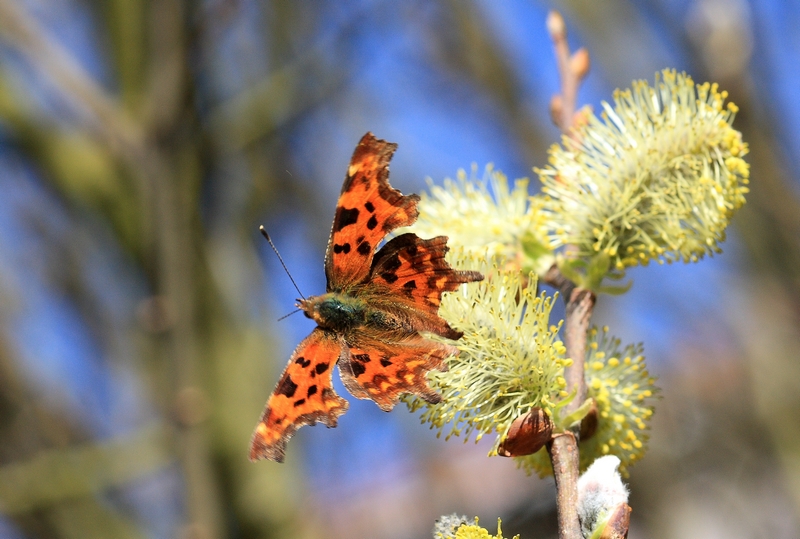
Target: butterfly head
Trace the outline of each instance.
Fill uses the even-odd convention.
[[[304,316],[313,320],[317,321],[318,314],[317,301],[318,296],[312,296],[308,298],[297,299],[295,305],[298,308],[303,312]]]

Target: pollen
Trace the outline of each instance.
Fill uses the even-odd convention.
[[[455,180],[446,178],[441,185],[430,184],[429,192],[422,194],[419,204],[419,217],[414,225],[396,233],[413,232],[424,238],[446,234],[449,238],[449,245],[460,247],[471,253],[500,258],[505,266],[513,266],[525,272],[532,271],[542,274],[554,263],[554,257],[549,232],[551,222],[548,214],[542,211],[545,202],[543,197],[531,197],[528,191],[529,180],[524,178],[516,180],[512,184],[504,174],[487,165],[481,177],[475,164],[470,172],[459,170]]]
[[[636,81],[630,90],[614,92],[614,104],[603,103],[601,115],[589,115],[586,124],[577,127],[575,137],[549,149],[549,167],[535,170],[542,182],[543,210],[552,217],[551,244],[557,247],[572,245],[565,257],[583,262],[588,267],[597,266],[593,261],[606,257],[605,266],[618,272],[635,265],[646,265],[655,260],[660,263],[693,262],[717,252],[730,219],[745,202],[751,168],[743,159],[749,148],[732,124],[738,109],[733,103],[724,104],[728,94],[715,84],[697,84],[686,74],[666,69],[658,74],[653,86],[644,81]],[[587,275],[587,286],[597,288],[604,275]]]
[[[476,253],[456,246],[451,252],[451,264],[455,269],[480,271],[487,279],[443,296],[439,314],[463,335],[459,340],[448,344],[456,347],[459,353],[446,359],[447,369],[430,373],[429,378],[431,387],[440,393],[443,400],[434,406],[417,397],[402,397],[412,410],[422,409],[421,419],[441,432],[448,428],[447,436],[464,436],[465,442],[473,433],[476,440],[491,434],[496,435],[490,454],[495,451],[514,420],[525,415],[535,406],[548,411],[552,405],[570,394],[565,389],[564,367],[572,361],[564,357],[565,348],[558,335],[562,325],[549,323],[554,298],[538,291],[536,274],[523,275],[517,268],[501,265],[502,257]]]

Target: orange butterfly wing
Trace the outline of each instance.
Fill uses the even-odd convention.
[[[399,227],[411,225],[418,217],[417,204],[419,196],[415,194],[405,196],[399,191],[391,187],[388,181],[389,163],[397,145],[376,138],[368,132],[361,139],[353,154],[337,206],[325,259],[325,269],[329,291],[340,291],[354,284],[362,283],[368,278],[375,250],[377,246],[389,232]]]
[[[283,461],[287,442],[297,429],[304,425],[320,422],[330,427],[336,427],[338,417],[348,409],[348,402],[337,395],[332,387],[332,372],[335,364],[346,350],[341,339],[334,334],[317,328],[296,348],[275,389],[269,400],[253,435],[250,451],[250,459],[254,461],[265,458],[279,462]]]
[[[412,233],[406,233],[392,239],[380,250],[374,260],[369,282],[364,288],[386,291],[372,301],[376,307],[391,310],[396,306],[402,306],[414,324],[414,329],[418,331],[428,331],[452,339],[460,339],[461,333],[451,329],[447,322],[437,314],[443,292],[454,291],[462,284],[482,280],[483,276],[480,272],[454,270],[444,258],[448,250],[446,236],[439,236],[425,241]]]
[[[432,403],[440,402],[440,396],[429,387],[426,376],[429,370],[446,368],[443,359],[458,352],[456,348],[421,336],[418,331],[427,331],[452,339],[460,339],[461,333],[452,329],[438,313],[442,292],[455,290],[460,284],[484,279],[479,272],[453,270],[445,260],[447,238],[443,236],[424,241],[411,232],[390,240],[378,253],[374,261],[369,282],[356,290],[369,300],[378,315],[375,319],[382,321],[345,338],[350,352],[340,360],[340,372],[345,386],[355,397],[372,399],[385,411],[391,410],[401,394],[412,393]]]
[[[426,376],[432,369],[445,370],[444,358],[459,352],[455,347],[427,339],[418,334],[414,334],[402,340],[385,342],[366,331],[348,342],[349,354],[343,357],[339,363],[341,378],[346,388],[356,397],[362,399],[372,399],[383,411],[390,411],[398,401],[399,396],[406,393],[414,394],[433,404],[440,402],[441,396],[430,388]]]

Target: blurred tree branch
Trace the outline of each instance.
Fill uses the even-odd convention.
[[[180,112],[188,104],[190,111],[193,104],[187,100],[183,25],[188,15],[179,1],[157,3],[151,12],[154,44],[154,81],[150,94],[153,110],[158,111],[152,126],[166,145],[164,149],[154,148],[145,142],[143,131],[100,86],[95,83],[68,53],[51,40],[18,5],[6,0],[0,0],[0,34],[24,54],[34,66],[52,81],[78,114],[88,111],[89,116],[85,125],[97,140],[125,162],[135,177],[139,178],[140,196],[139,208],[145,210],[151,203],[155,206],[154,223],[141,223],[152,232],[155,260],[151,266],[157,274],[155,286],[161,290],[175,310],[174,325],[162,340],[163,357],[173,365],[173,398],[168,400],[176,402],[189,388],[199,387],[196,344],[191,252],[183,248],[185,238],[192,235],[191,220],[196,208],[191,190],[196,190],[198,183],[186,175],[198,173],[195,169],[186,170],[185,165],[193,166],[181,148],[172,146],[171,134],[181,127]],[[219,509],[204,430],[200,424],[179,424],[179,454],[184,467],[190,528],[209,537],[222,537]],[[165,152],[175,152],[175,158],[165,157]]]
[[[40,452],[25,462],[17,462],[0,467],[0,511],[8,515],[27,512],[52,505],[64,500],[89,496],[116,486],[120,486],[144,475],[155,472],[171,463],[168,438],[163,427],[152,425],[132,435],[100,443],[92,443],[84,446]]]
[[[37,70],[48,78],[71,104],[78,118],[85,122],[90,132],[116,155],[120,154],[132,164],[141,163],[140,159],[147,154],[144,143],[144,134],[139,126],[121,109],[116,101],[86,73],[84,69],[61,47],[48,37],[28,15],[20,4],[11,0],[0,0],[0,36],[24,55]]]

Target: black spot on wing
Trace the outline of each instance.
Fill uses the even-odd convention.
[[[353,175],[348,175],[350,174],[346,175],[345,180],[342,187],[342,193],[348,192],[352,189],[352,185],[355,178],[355,176]]]
[[[397,253],[393,253],[382,266],[380,274],[380,277],[385,280],[388,284],[392,284],[397,281],[398,278],[396,274],[396,270],[399,269],[402,264]]]
[[[369,230],[373,230],[377,227],[378,223],[377,219],[375,215],[372,215],[368,221],[366,226]]]
[[[353,373],[354,376],[357,377],[361,376],[366,370],[365,366],[361,363],[357,362],[351,362],[351,366]]]
[[[311,397],[313,395],[317,393],[317,386],[315,385],[311,385],[308,390],[307,395],[307,397]]]
[[[368,256],[372,251],[371,245],[367,242],[366,241],[362,241],[358,246],[357,248],[357,252],[363,256]]]
[[[438,278],[438,275],[434,273],[428,277],[427,284],[427,285],[430,290],[438,290],[437,282]],[[439,291],[439,297],[441,297],[441,291]]]
[[[325,363],[319,363],[315,366],[315,370],[317,374],[321,374],[325,372],[329,367],[329,364]]]
[[[387,260],[383,265],[383,272],[393,273],[401,267],[402,263],[399,257],[398,253],[393,253]]]
[[[338,232],[347,226],[354,224],[358,221],[359,210],[355,208],[345,208],[341,206],[337,208],[334,223],[334,232]]]
[[[368,212],[373,213],[375,210],[375,208],[373,204],[369,201],[367,201],[364,205],[365,208]]]
[[[350,252],[351,248],[351,247],[350,243],[344,243],[343,245],[335,244],[334,243],[333,250],[335,254],[343,253],[346,254]]]
[[[301,356],[295,359],[295,363],[300,365],[303,368],[307,368],[311,363],[311,361],[304,358],[304,357]]]
[[[388,284],[393,284],[396,280],[397,282],[398,278],[396,274],[392,272],[383,272],[380,274],[381,278],[385,280]]]
[[[412,297],[414,293],[414,291],[417,288],[415,280],[410,280],[403,284],[403,291],[408,297]]]
[[[354,376],[357,377],[361,376],[366,370],[365,364],[370,362],[370,358],[369,354],[354,354],[350,363]]]
[[[384,356],[384,357],[381,358],[380,362],[383,367],[387,367],[391,365],[392,363],[390,359],[390,358]]]
[[[276,390],[277,393],[285,396],[288,398],[292,398],[298,386],[296,383],[294,383],[290,376],[287,374],[280,382]]]
[[[294,407],[300,406],[306,402],[306,399],[300,399],[297,401],[295,401],[293,405],[296,406]]]

